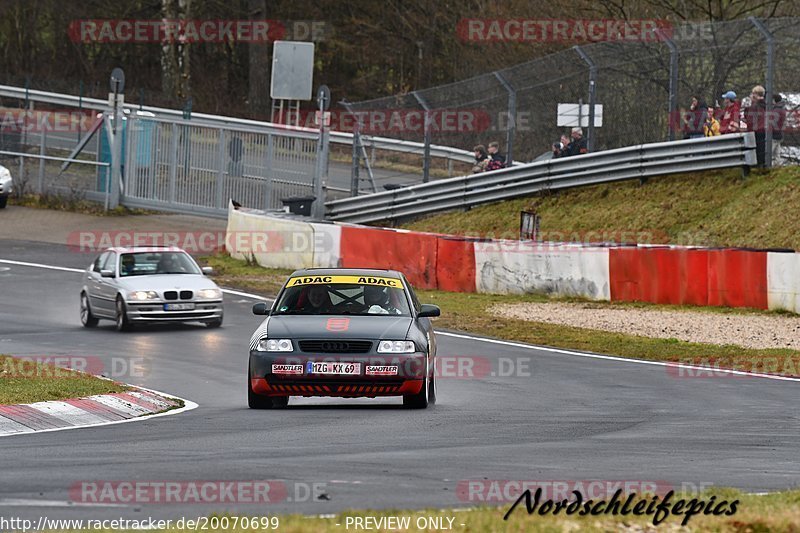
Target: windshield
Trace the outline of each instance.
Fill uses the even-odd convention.
[[[120,264],[120,277],[145,275],[164,274],[199,274],[201,273],[197,266],[188,254],[181,252],[151,252],[125,253],[121,255]]]
[[[318,315],[365,315],[410,316],[408,302],[401,281],[395,278],[382,278],[355,276],[315,276],[291,278],[277,305],[275,314]]]

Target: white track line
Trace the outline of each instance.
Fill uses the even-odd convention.
[[[3,259],[0,259],[0,263],[22,266],[55,270],[68,272],[81,273],[85,271],[85,269],[80,269],[43,264]],[[223,293],[244,297],[260,299],[261,300],[272,301],[272,299],[257,295],[252,294],[229,289],[221,289]]]
[[[780,381],[800,382],[800,378],[791,377],[769,374],[723,369],[713,369],[706,367],[681,363],[670,362],[652,361],[596,354],[514,342],[446,332],[437,332],[437,335],[508,346],[525,349],[558,353],[572,356],[634,364],[640,364],[691,370],[722,372],[740,376],[755,377]],[[19,264],[19,265],[77,272],[82,272],[82,270],[32,263],[26,263],[0,259],[0,263]],[[262,300],[267,299],[262,296],[244,292],[223,289],[223,291],[239,296]]]

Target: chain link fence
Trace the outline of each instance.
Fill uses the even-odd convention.
[[[748,96],[754,85],[766,85],[767,45],[764,37],[749,19],[728,22],[684,24],[673,28],[652,42],[602,42],[580,45],[580,49],[597,66],[596,102],[603,105],[602,127],[596,128],[595,149],[601,150],[670,139],[670,124],[676,125],[675,138],[682,138],[680,112],[688,108],[692,95],[702,96],[709,105],[722,104],[721,93],[733,89],[739,97]],[[551,145],[570,130],[557,127],[557,104],[562,103],[589,103],[589,63],[573,48],[494,72],[487,72],[463,81],[400,95],[349,104],[354,112],[404,115],[411,111],[433,110],[434,115],[449,111],[475,118],[467,127],[442,127],[443,120],[431,120],[431,143],[471,149],[475,145],[497,141],[506,147],[513,140],[514,160],[529,161],[550,151]],[[776,18],[763,21],[775,39],[774,90],[788,96],[788,131],[784,141],[784,154],[791,156],[798,141],[797,99],[794,93],[800,93],[800,18]],[[678,68],[677,85],[670,88],[670,40],[675,46]],[[422,138],[417,131],[397,131],[394,136],[418,142]],[[509,93],[515,96],[514,128],[509,128]],[[671,96],[677,104],[677,110],[670,109]],[[503,58],[494,58],[489,64],[501,63]],[[491,46],[486,46],[488,55],[492,53]]]

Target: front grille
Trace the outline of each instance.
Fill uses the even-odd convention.
[[[268,380],[270,388],[275,391],[301,395],[311,395],[315,393],[328,394],[338,394],[348,396],[387,394],[397,393],[401,388],[403,381],[395,379],[390,381],[372,382],[361,382],[338,380],[315,380],[311,381],[289,380]]]
[[[164,299],[167,300],[177,300],[178,296],[178,295],[177,291],[165,291],[164,294]]]
[[[372,346],[372,341],[354,340],[300,340],[298,343],[302,352],[315,353],[365,353],[369,352]]]
[[[192,299],[193,295],[193,291],[187,290],[183,290],[181,291],[180,292],[180,299],[185,300],[187,300]]]

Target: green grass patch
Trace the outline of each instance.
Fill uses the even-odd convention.
[[[222,286],[255,293],[265,296],[275,296],[282,287],[293,270],[289,269],[266,269],[259,266],[253,257],[244,261],[235,259],[224,253],[197,258],[203,266],[210,266],[214,269],[212,275],[215,282]]]
[[[448,292],[432,290],[417,290],[421,302],[440,305],[443,316],[433,320],[436,328],[463,331],[491,337],[553,347],[564,348],[632,358],[660,361],[712,363],[723,368],[747,369],[754,368],[792,373],[791,369],[799,363],[800,351],[786,349],[753,349],[730,345],[720,345],[688,342],[675,339],[660,339],[532,321],[496,317],[487,310],[495,304],[554,301],[543,295],[498,295]],[[202,259],[216,270],[217,281],[226,286],[267,296],[275,296],[292,270],[265,269],[252,262],[236,260],[224,253]],[[684,310],[728,314],[777,314],[768,311],[711,307],[670,306],[641,303],[617,303],[593,302],[593,305],[621,308],[663,308],[677,311]],[[557,301],[582,301],[573,299],[561,299]]]
[[[541,216],[541,231],[545,241],[595,241],[602,240],[693,245],[800,249],[800,218],[788,215],[800,201],[800,167],[792,166],[765,171],[753,170],[746,179],[742,179],[740,168],[653,178],[643,185],[636,181],[586,187],[510,200],[495,204],[480,206],[465,212],[450,212],[403,224],[404,228],[420,231],[465,235],[482,235],[518,238],[520,210],[533,210]]]
[[[121,384],[82,373],[72,371],[32,359],[18,358],[0,355],[0,405],[5,405],[67,399],[102,394],[123,392],[130,389]]]
[[[51,194],[27,194],[21,197],[13,197],[8,201],[12,205],[43,209],[50,209],[73,212],[98,216],[121,216],[154,214],[158,212],[143,209],[129,208],[121,205],[113,209],[105,210],[102,203],[87,200],[79,197],[67,195],[66,196]]]

